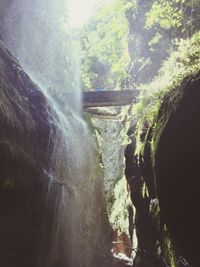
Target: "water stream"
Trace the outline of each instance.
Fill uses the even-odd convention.
[[[67,102],[74,111],[80,111],[81,99],[80,82],[79,45],[78,35],[76,31],[70,28],[68,20],[67,7],[67,0],[37,0],[33,1],[23,0],[16,0],[8,2],[6,12],[4,12],[3,38],[6,42],[9,48],[19,60],[26,72],[32,75],[36,81],[43,85],[42,89],[63,97],[65,92],[73,92],[74,96],[73,100],[65,95],[64,103]]]
[[[3,34],[3,38],[11,52],[18,58],[23,68],[36,83],[38,84],[48,100],[48,105],[51,106],[50,123],[52,127],[51,133],[49,137],[49,152],[51,155],[51,167],[43,170],[44,176],[48,180],[48,184],[45,194],[47,214],[51,204],[54,209],[54,222],[49,253],[46,258],[42,257],[38,260],[38,266],[53,266],[57,267],[66,266],[71,267],[88,266],[93,266],[94,249],[99,239],[102,239],[102,227],[100,217],[102,210],[97,211],[95,197],[99,201],[98,205],[101,206],[101,189],[97,192],[95,183],[96,171],[96,163],[94,154],[92,141],[85,123],[81,120],[81,94],[79,76],[79,44],[77,35],[75,31],[68,32],[67,16],[67,2],[63,0],[17,0],[7,3],[7,10],[4,15]],[[74,93],[72,100],[66,92],[70,92]],[[102,182],[98,182],[99,188]]]

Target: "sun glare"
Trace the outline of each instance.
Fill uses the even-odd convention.
[[[74,27],[81,28],[90,18],[94,13],[95,9],[95,3],[98,1],[94,0],[70,0],[69,2],[69,6],[70,24]]]

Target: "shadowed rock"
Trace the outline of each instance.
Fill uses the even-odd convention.
[[[154,133],[155,153],[155,167],[157,190],[160,203],[161,213],[162,217],[168,228],[174,240],[188,261],[195,267],[199,267],[200,235],[199,196],[200,196],[200,159],[199,155],[200,147],[200,77],[199,73],[197,76],[188,78],[182,83],[181,87],[167,95],[161,107],[157,121],[156,129]]]
[[[30,79],[22,69],[17,61],[0,41],[0,241],[0,266],[5,267],[47,267],[110,266],[110,248],[111,240],[102,192],[102,180],[95,157],[95,153],[90,154],[92,142],[85,139],[88,134],[82,134],[81,141],[76,139],[78,130],[83,132],[82,126],[74,118],[72,112],[68,111],[68,131],[62,132],[62,123],[63,118],[59,116],[37,86]],[[84,140],[81,150],[78,144]],[[81,154],[86,153],[87,157]],[[76,142],[78,147],[74,146]],[[74,131],[71,135],[72,128]]]

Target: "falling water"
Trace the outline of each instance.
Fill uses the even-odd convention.
[[[78,39],[75,31],[70,31],[67,22],[67,3],[63,0],[14,0],[7,2],[1,27],[2,37],[11,51],[18,58],[24,69],[39,86],[48,100],[51,111],[49,115],[51,127],[51,132],[49,138],[49,152],[51,156],[51,167],[43,170],[44,176],[48,181],[45,198],[47,217],[49,209],[54,208],[54,217],[53,228],[48,256],[44,259],[43,254],[38,261],[38,266],[42,267],[49,266],[64,267],[94,266],[93,254],[98,242],[103,243],[101,219],[106,220],[102,215],[101,182],[95,182],[96,163],[92,146],[92,142],[85,124],[80,117],[81,103],[81,98],[79,76],[79,59],[78,55],[79,49]],[[73,90],[73,99],[67,94]]]
[[[34,80],[39,81],[43,88],[61,97],[64,103],[70,105],[73,110],[80,111],[81,98],[79,78],[79,49],[78,34],[69,27],[67,9],[67,0],[36,0],[32,1],[26,0],[15,0],[10,2],[9,1],[6,13],[4,15],[3,38],[6,42],[9,48],[15,55],[23,66],[26,71],[34,77]],[[67,92],[73,92],[73,100],[71,94],[69,98]]]

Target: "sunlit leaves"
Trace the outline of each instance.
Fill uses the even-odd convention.
[[[182,23],[183,17],[181,10],[176,7],[173,2],[178,3],[176,2],[181,2],[177,0],[175,1],[169,1],[159,0],[161,1],[156,1],[153,5],[150,11],[150,12],[147,13],[146,28],[150,28],[154,26],[160,27],[166,29],[170,29],[176,27],[180,27]]]
[[[134,113],[135,112],[139,118],[144,117],[151,125],[158,111],[161,102],[165,94],[169,91],[177,88],[185,77],[197,73],[200,69],[200,32],[196,32],[191,38],[186,39],[176,40],[177,50],[171,52],[169,57],[164,61],[162,66],[160,69],[158,74],[150,84],[143,86],[143,93],[140,97],[140,101],[135,107]]]
[[[149,45],[150,46],[152,46],[159,43],[161,41],[162,35],[161,34],[157,32],[154,37],[150,40]]]
[[[127,44],[127,40],[128,28],[127,21],[125,17],[126,3],[128,4],[128,2],[123,0],[119,0],[105,1],[106,0],[100,2],[96,15],[91,19],[90,23],[84,31],[82,40],[83,44],[82,73],[82,80],[83,86],[87,89],[94,89],[95,83],[99,82],[95,79],[98,79],[98,73],[91,69],[94,60],[100,64],[104,64],[106,69],[105,80],[105,86],[107,86],[114,89],[115,87],[119,86],[121,80],[125,78],[126,74],[126,70],[129,62],[129,58]]]

